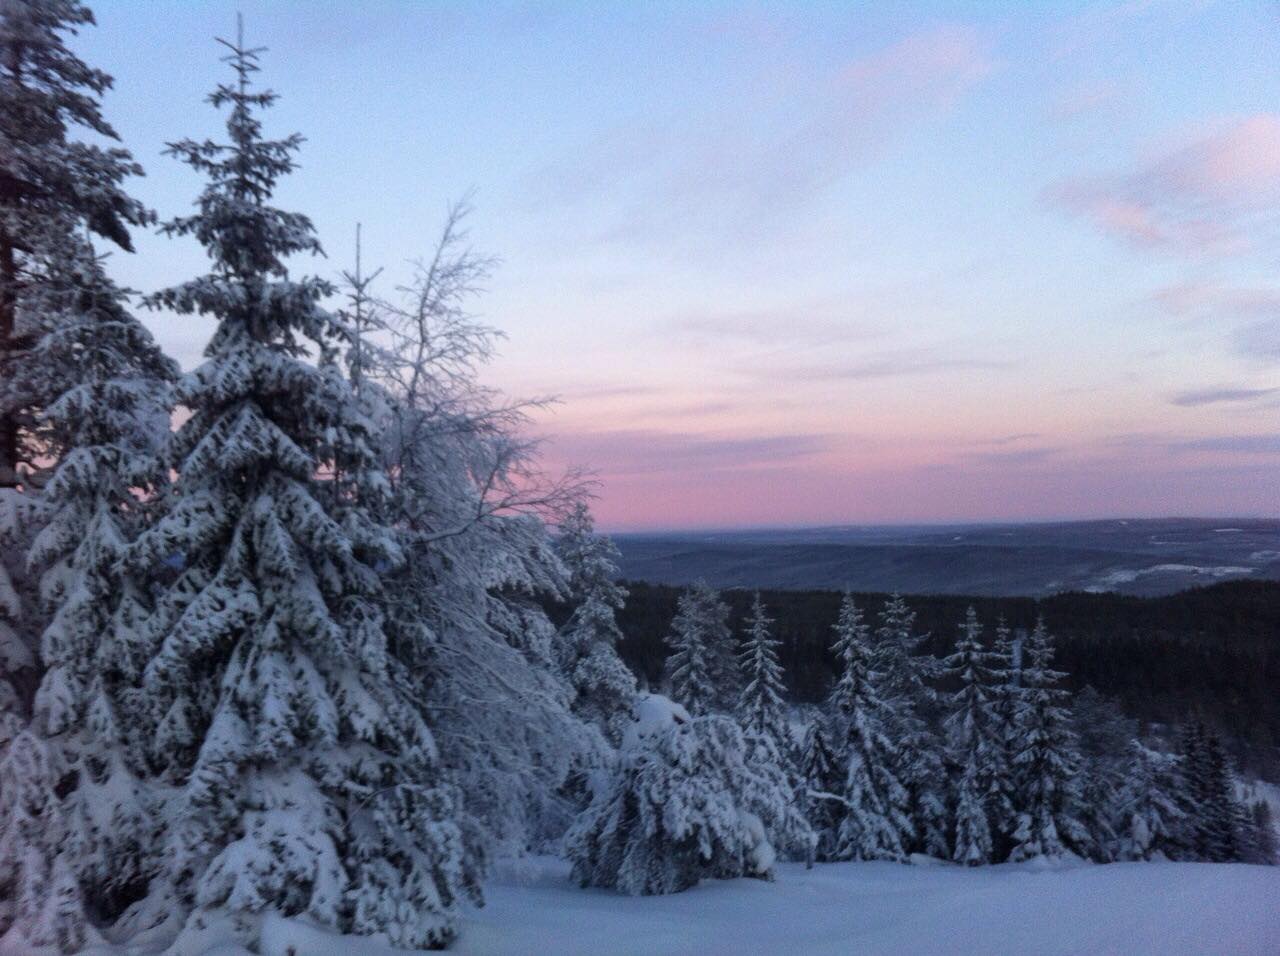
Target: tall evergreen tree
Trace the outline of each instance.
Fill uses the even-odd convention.
[[[985,798],[988,819],[992,830],[993,860],[1000,861],[1007,857],[1013,845],[1013,834],[1017,826],[1015,806],[1014,753],[1017,715],[1022,693],[1021,669],[1022,663],[1022,645],[1001,617],[997,622],[991,653],[991,732],[993,745],[989,779]]]
[[[74,947],[84,940],[80,877],[92,852],[69,839],[59,794],[78,771],[65,753],[50,749],[41,725],[23,730],[32,714],[45,665],[40,646],[57,662],[69,647],[54,637],[65,618],[47,618],[83,580],[61,560],[53,560],[60,573],[50,573],[46,556],[78,548],[83,556],[102,544],[77,541],[79,521],[66,515],[74,468],[54,474],[67,450],[68,385],[84,373],[67,353],[82,336],[83,289],[100,276],[85,237],[95,235],[131,251],[128,228],[151,222],[151,214],[123,188],[126,179],[141,172],[101,113],[101,100],[112,78],[86,64],[67,48],[67,38],[94,21],[89,9],[74,0],[15,0],[0,5],[0,762],[0,898],[16,900],[17,913],[0,906],[0,932],[15,918],[18,945]],[[124,864],[103,881],[107,893],[129,869]],[[78,471],[93,471],[103,463],[80,460]],[[46,503],[38,491],[56,480]],[[94,144],[75,137],[78,132],[99,141]]]
[[[1201,720],[1195,719],[1183,725],[1180,735],[1179,746],[1180,768],[1183,786],[1179,790],[1187,822],[1184,839],[1187,857],[1196,860],[1209,860],[1209,853],[1206,820],[1208,813],[1209,790],[1206,740],[1208,731]]]
[[[1220,741],[1199,719],[1184,727],[1182,742],[1183,767],[1187,782],[1187,794],[1189,798],[1190,840],[1195,858],[1212,862],[1227,862],[1240,858],[1239,827],[1242,811],[1235,794],[1234,779]]]
[[[739,649],[737,639],[729,624],[729,608],[718,593],[705,582],[697,582],[693,588],[699,607],[708,655],[709,675],[713,689],[712,706],[716,711],[731,714],[739,702],[744,680],[739,664]]]
[[[29,717],[30,705],[39,677],[37,650],[34,584],[26,572],[23,556],[28,552],[35,529],[33,514],[37,506],[34,496],[12,487],[0,487],[0,752],[23,729]]]
[[[1257,800],[1247,810],[1247,818],[1241,855],[1242,861],[1264,865],[1276,865],[1279,861],[1278,857],[1277,836],[1270,804],[1264,800]]]
[[[1072,703],[1072,725],[1079,741],[1082,760],[1079,818],[1089,837],[1083,853],[1097,862],[1111,862],[1123,848],[1125,831],[1132,819],[1125,806],[1129,796],[1125,785],[1135,771],[1134,744],[1137,738],[1137,724],[1125,716],[1115,702],[1104,697],[1090,686],[1076,695]]]
[[[745,681],[738,710],[744,728],[749,736],[771,738],[780,752],[790,747],[785,725],[785,686],[783,682],[783,670],[776,651],[781,642],[771,634],[772,620],[768,616],[757,592],[747,622],[747,633],[739,659],[741,672]]]
[[[303,916],[332,931],[383,936],[403,948],[442,945],[454,936],[458,902],[473,886],[463,868],[452,798],[435,765],[435,747],[411,678],[387,637],[380,578],[402,560],[395,538],[379,521],[377,503],[388,485],[376,465],[375,438],[333,361],[307,362],[330,354],[342,329],[319,304],[331,287],[319,278],[290,279],[284,260],[295,254],[320,252],[308,218],[269,205],[277,181],[293,170],[300,136],[267,140],[258,115],[276,96],[251,87],[260,52],[239,40],[224,43],[235,79],[219,85],[208,101],[228,110],[228,143],[180,141],[170,151],[207,177],[194,215],[165,225],[167,234],[198,238],[212,260],[212,272],[157,294],[149,301],[180,313],[211,315],[218,324],[201,366],[180,381],[176,398],[192,413],[171,442],[170,463],[177,475],[164,517],[141,537],[134,556],[139,563],[181,556],[183,569],[150,621],[153,648],[143,676],[152,709],[150,760],[179,789],[175,822],[166,845],[170,906],[191,910],[179,946],[192,946],[227,919],[240,938],[253,945],[264,913]],[[345,475],[343,488],[325,484],[332,474]]]
[[[1057,686],[1066,675],[1052,668],[1054,651],[1052,638],[1041,618],[1025,643],[1022,676],[1023,691],[1016,722],[1014,763],[1017,776],[1018,827],[1013,836],[1015,842],[1010,858],[1017,861],[1043,856],[1052,857],[1085,850],[1089,836],[1079,819],[1080,800],[1078,776],[1082,763],[1075,734],[1070,725],[1069,692]]]
[[[75,129],[116,142],[119,137],[101,114],[101,96],[112,84],[111,76],[86,64],[66,47],[66,37],[95,22],[90,10],[75,0],[11,0],[0,8],[0,244],[0,488],[22,484],[22,469],[39,469],[40,448],[30,431],[42,397],[29,389],[45,384],[23,371],[44,319],[38,307],[45,276],[40,261],[82,227],[130,251],[128,227],[150,222],[150,212],[123,189],[123,181],[142,172],[125,149],[70,139],[68,133]]]
[[[875,635],[873,670],[881,675],[890,723],[887,732],[895,748],[895,766],[897,774],[908,794],[908,807],[915,834],[907,848],[943,858],[948,855],[944,756],[942,742],[927,718],[936,706],[937,695],[930,683],[940,673],[937,658],[918,653],[924,637],[915,634],[915,616],[900,595],[893,595],[882,609]]]
[[[634,701],[636,690],[635,677],[617,655],[617,643],[622,637],[615,615],[624,606],[627,592],[616,580],[618,551],[608,538],[595,533],[593,519],[585,503],[579,501],[560,529],[557,550],[569,573],[568,588],[576,606],[569,620],[561,630],[558,643],[560,662],[576,694],[573,704],[574,713],[598,725],[616,746]]]
[[[1116,857],[1131,860],[1147,860],[1179,857],[1182,851],[1181,836],[1185,826],[1186,815],[1178,800],[1179,773],[1176,756],[1151,749],[1135,739],[1129,745],[1130,768],[1120,790],[1119,802],[1123,812]]]
[[[719,709],[731,709],[737,689],[736,661],[725,653],[732,639],[727,621],[728,608],[705,582],[698,582],[680,596],[666,643],[670,651],[666,667],[673,698],[687,708],[696,717]],[[726,687],[731,692],[726,701]]]
[[[1229,862],[1241,859],[1241,839],[1240,826],[1244,816],[1243,808],[1236,796],[1234,775],[1227,756],[1217,735],[1209,732],[1206,736],[1206,764],[1208,772],[1205,789],[1207,812],[1204,819],[1209,859],[1218,862]]]
[[[807,727],[798,762],[802,806],[814,836],[814,859],[824,862],[835,859],[844,777],[838,756],[830,745],[822,716],[816,714]]]
[[[998,672],[998,661],[982,645],[982,629],[972,605],[967,611],[955,649],[943,662],[947,675],[960,686],[951,697],[951,710],[945,721],[955,781],[952,860],[969,865],[991,863],[994,848],[987,799],[1003,745],[997,733],[992,707],[994,675]]]
[[[168,429],[167,385],[177,373],[141,324],[125,309],[124,296],[104,275],[88,244],[71,236],[50,266],[50,324],[32,350],[35,364],[55,373],[63,391],[48,404],[37,424],[43,444],[57,452],[57,463],[41,495],[43,528],[28,555],[30,570],[39,576],[49,624],[42,637],[41,656],[47,669],[36,698],[32,745],[48,750],[44,763],[58,782],[49,819],[23,853],[30,863],[64,875],[57,925],[37,924],[18,927],[30,946],[86,939],[86,908],[99,923],[119,916],[137,888],[146,884],[156,839],[156,815],[139,778],[147,773],[142,751],[131,731],[139,704],[137,685],[144,659],[138,631],[148,609],[146,582],[120,572],[129,544],[140,530],[144,504],[135,489],[154,491],[161,482],[156,457]]]
[[[874,671],[870,629],[852,596],[846,593],[841,604],[833,649],[841,671],[829,701],[838,727],[845,777],[842,790],[843,810],[838,830],[836,856],[845,860],[904,859],[914,830],[908,813],[908,795],[895,770],[895,749],[885,730],[893,722]]]
[[[67,37],[95,21],[89,9],[75,0],[12,0],[0,6],[0,746],[28,716],[40,675],[37,646],[42,625],[32,582],[26,577],[22,559],[36,531],[30,493],[43,482],[54,457],[42,443],[37,424],[41,412],[60,390],[54,370],[45,368],[33,349],[52,319],[48,311],[51,281],[47,268],[71,237],[85,230],[131,251],[128,227],[149,223],[151,214],[125,191],[123,182],[142,171],[125,149],[72,138],[76,131],[114,143],[119,137],[101,114],[101,97],[111,85],[111,76],[86,64],[66,47]]]

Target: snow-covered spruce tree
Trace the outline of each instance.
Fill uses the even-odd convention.
[[[709,615],[715,614],[722,620],[727,617],[727,610],[712,590],[703,583],[698,583],[680,595],[670,631],[665,641],[669,651],[665,667],[672,698],[686,708],[691,715],[700,716],[716,709],[721,696],[714,677],[712,636],[709,632]]]
[[[1189,840],[1194,858],[1212,862],[1229,862],[1239,858],[1239,823],[1242,814],[1235,794],[1234,780],[1218,737],[1198,719],[1184,727],[1182,742],[1183,769],[1187,786],[1189,826]]]
[[[1179,742],[1179,770],[1182,784],[1178,792],[1185,819],[1181,842],[1183,846],[1182,857],[1192,860],[1209,860],[1206,821],[1208,812],[1206,808],[1208,771],[1206,739],[1208,730],[1199,718],[1182,725]]]
[[[1186,816],[1176,796],[1181,777],[1176,756],[1155,751],[1134,738],[1129,745],[1129,768],[1120,790],[1118,800],[1121,810],[1121,821],[1115,858],[1127,860],[1145,860],[1178,858],[1183,851],[1181,835],[1184,831]]]
[[[176,366],[163,356],[146,329],[127,311],[124,294],[107,279],[87,243],[70,236],[46,270],[50,323],[31,351],[33,362],[54,374],[62,389],[43,410],[36,426],[43,446],[55,451],[57,461],[41,495],[43,527],[28,555],[29,570],[37,575],[49,624],[42,635],[41,654],[46,671],[36,698],[31,746],[46,749],[45,763],[58,786],[42,825],[16,840],[0,839],[9,865],[43,867],[45,875],[23,874],[26,887],[62,882],[61,899],[56,911],[34,904],[26,910],[57,917],[58,923],[20,921],[13,930],[27,947],[56,946],[72,952],[87,939],[87,922],[111,923],[147,884],[159,820],[140,778],[147,774],[140,742],[131,732],[139,705],[137,683],[144,661],[138,630],[148,610],[147,583],[120,572],[129,542],[138,534],[145,506],[138,492],[152,492],[160,482],[157,453],[168,432],[167,384],[176,376]]]
[[[1252,806],[1247,808],[1248,817],[1245,828],[1245,844],[1242,849],[1242,861],[1262,865],[1277,865],[1280,861],[1277,844],[1278,840],[1270,804],[1265,800],[1260,799],[1253,802]]]
[[[465,202],[450,206],[439,239],[394,300],[369,299],[362,307],[361,329],[371,334],[352,337],[353,352],[362,340],[360,399],[383,425],[384,467],[393,488],[387,508],[407,561],[384,578],[393,643],[411,660],[420,698],[426,701],[442,764],[459,788],[468,869],[478,873],[490,853],[515,853],[562,835],[576,806],[565,798],[563,785],[574,767],[599,765],[609,751],[604,737],[570,710],[576,694],[555,660],[556,630],[541,608],[541,596],[568,597],[566,576],[543,520],[564,520],[585,491],[574,474],[551,480],[537,468],[536,443],[528,439],[527,404],[513,403],[478,382],[479,368],[492,356],[498,333],[467,314],[468,301],[487,277],[494,261],[469,250],[464,225],[470,207]],[[357,320],[354,302],[346,311],[349,323]]]
[[[915,633],[915,615],[899,595],[893,595],[882,609],[876,630],[872,669],[881,675],[891,724],[886,730],[895,747],[895,769],[908,795],[907,808],[915,832],[905,849],[944,858],[948,856],[945,764],[942,740],[928,720],[937,703],[937,693],[929,682],[938,676],[940,668],[936,658],[918,653],[923,637]]]
[[[807,727],[798,763],[801,793],[801,804],[814,836],[814,859],[823,862],[834,860],[841,814],[844,777],[838,756],[831,747],[823,717],[816,714]]]
[[[1121,854],[1131,816],[1126,807],[1129,796],[1126,792],[1126,785],[1135,769],[1134,745],[1138,735],[1136,722],[1124,715],[1116,702],[1105,697],[1091,687],[1086,687],[1072,700],[1072,726],[1078,739],[1082,759],[1079,819],[1090,838],[1082,853],[1097,862],[1111,862]]]
[[[601,790],[573,826],[565,842],[575,878],[581,885],[614,888],[633,895],[674,893],[695,886],[702,878],[771,877],[778,846],[807,844],[810,830],[797,808],[789,782],[777,763],[754,763],[739,726],[729,718],[718,715],[691,717],[683,707],[656,695],[644,695],[637,704],[636,721],[625,736],[613,785]]]
[[[1057,686],[1066,675],[1052,668],[1054,652],[1053,640],[1041,617],[1023,647],[1022,693],[1015,725],[1014,761],[1017,784],[1018,827],[1013,835],[1015,843],[1009,858],[1015,862],[1040,857],[1057,857],[1086,850],[1090,836],[1078,817],[1081,809],[1078,776],[1082,763],[1068,705],[1069,692]]]
[[[956,862],[971,866],[986,864],[992,862],[993,848],[991,830],[987,818],[985,796],[979,755],[976,751],[968,750],[961,753],[962,762],[958,769],[958,778],[954,782],[954,825],[952,859]]]
[[[1000,760],[1002,742],[995,732],[996,723],[992,713],[993,677],[998,671],[998,660],[982,646],[981,627],[972,605],[967,611],[954,652],[943,661],[946,672],[959,686],[951,698],[951,710],[945,721],[954,779],[952,860],[969,865],[991,863],[993,854],[992,830],[988,814],[987,797]]]
[[[218,323],[203,364],[179,382],[176,399],[192,413],[170,443],[170,465],[177,475],[162,518],[138,539],[134,566],[180,556],[183,568],[149,622],[152,647],[143,677],[151,712],[143,727],[154,769],[178,788],[165,849],[167,894],[152,893],[155,906],[187,914],[177,950],[228,930],[252,946],[266,914],[295,915],[342,934],[375,935],[403,948],[444,945],[454,936],[457,903],[471,890],[450,790],[442,785],[433,738],[417,700],[417,686],[386,631],[380,578],[403,560],[393,534],[377,520],[387,481],[374,466],[376,439],[333,362],[309,363],[309,346],[325,357],[341,327],[318,304],[330,285],[315,278],[292,280],[284,263],[289,256],[320,251],[308,218],[269,205],[278,178],[292,171],[300,137],[264,139],[258,112],[274,103],[275,94],[250,87],[260,53],[235,40],[226,59],[236,75],[208,98],[216,108],[229,107],[228,143],[180,141],[170,151],[207,177],[195,215],[168,223],[166,233],[198,238],[212,260],[211,273],[156,294],[149,302],[180,313],[211,315]],[[329,487],[326,475],[342,474],[344,487]]]
[[[1204,796],[1203,805],[1208,809],[1203,818],[1208,858],[1216,862],[1229,862],[1242,859],[1241,824],[1245,815],[1242,806],[1236,796],[1235,777],[1219,736],[1209,732],[1205,737],[1207,776],[1203,790]]]
[[[74,0],[10,0],[0,5],[0,533],[0,725],[0,747],[28,715],[40,675],[36,647],[42,625],[22,563],[34,530],[29,498],[52,459],[35,432],[36,418],[58,383],[36,360],[31,350],[49,319],[42,307],[48,289],[44,267],[50,251],[78,231],[87,230],[127,250],[131,249],[128,226],[148,223],[151,214],[125,191],[121,183],[141,171],[125,149],[70,138],[76,129],[112,142],[119,138],[101,114],[101,95],[111,86],[111,77],[81,61],[66,47],[66,37],[94,22],[90,10]]]
[[[666,643],[670,651],[666,667],[666,676],[674,697],[696,716],[714,711],[729,713],[737,706],[742,683],[734,637],[728,622],[729,608],[705,581],[697,581],[681,595]]]
[[[749,737],[769,737],[779,752],[785,755],[790,748],[786,727],[785,686],[783,682],[783,670],[778,658],[777,649],[782,643],[770,633],[773,620],[769,618],[757,592],[753,599],[752,607],[746,622],[747,632],[739,657],[741,673],[745,681],[738,708],[739,719]]]
[[[35,608],[34,584],[26,574],[23,558],[29,549],[35,528],[34,513],[38,505],[34,496],[17,488],[0,486],[0,752],[29,720],[30,705],[39,676],[35,633],[38,625]]]
[[[740,701],[744,680],[739,664],[740,650],[737,637],[729,624],[730,610],[720,594],[704,582],[694,584],[693,591],[697,597],[708,655],[709,673],[713,689],[711,705],[718,712],[732,714]]]
[[[561,665],[575,692],[573,710],[579,716],[596,724],[616,746],[627,721],[636,693],[635,677],[618,656],[616,648],[622,636],[614,615],[624,606],[627,591],[616,582],[618,551],[610,539],[595,533],[591,514],[585,502],[578,502],[561,526],[556,544],[557,552],[569,573],[568,588],[576,607],[558,635],[557,650]]]
[[[882,694],[878,674],[872,669],[873,655],[870,629],[852,596],[846,593],[841,603],[833,648],[841,672],[829,698],[845,775],[840,793],[843,800],[841,817],[837,833],[836,858],[844,860],[902,860],[914,833],[908,810],[908,793],[896,774],[895,747],[885,731],[896,721]]]
[[[40,469],[35,460],[43,451],[28,432],[42,397],[27,390],[46,384],[23,372],[43,319],[38,310],[28,308],[33,295],[40,301],[43,273],[38,261],[71,233],[84,228],[131,251],[128,227],[150,222],[150,213],[123,189],[123,181],[142,172],[126,150],[69,139],[69,131],[79,129],[114,142],[119,137],[101,114],[101,96],[111,85],[112,77],[87,65],[66,47],[66,37],[95,22],[88,8],[75,0],[7,0],[0,9],[0,160],[3,166],[0,185],[0,488],[21,485],[23,469]]]
[[[1016,723],[1021,694],[1022,641],[1012,633],[1002,616],[997,622],[991,650],[990,693],[991,734],[993,749],[985,800],[992,837],[992,862],[1004,861],[1014,845],[1013,834],[1017,828],[1016,797],[1014,762]]]

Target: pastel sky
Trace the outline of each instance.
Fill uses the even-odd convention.
[[[473,243],[504,261],[475,310],[509,335],[486,379],[517,396],[558,394],[561,404],[537,420],[549,465],[587,464],[601,480],[597,517],[609,529],[1280,513],[1280,6],[1261,0],[1133,0],[1117,3],[558,3],[102,1],[76,48],[117,78],[106,112],[149,173],[134,191],[166,217],[186,212],[200,185],[188,169],[160,155],[166,140],[217,133],[221,118],[200,99],[224,73],[211,37],[231,33],[240,8],[250,41],[269,47],[263,78],[283,96],[267,131],[307,135],[301,170],[280,190],[280,203],[313,216],[330,257],[308,266],[332,277],[352,261],[354,223],[364,222],[366,261],[384,264],[387,292],[434,240],[446,203],[474,189]],[[111,261],[120,281],[147,291],[189,276],[204,265],[195,245],[149,236]],[[210,333],[205,322],[150,316],[160,340],[189,367]]]

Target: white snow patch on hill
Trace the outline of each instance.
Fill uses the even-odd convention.
[[[469,914],[454,952],[476,956],[554,953],[558,956],[652,956],[656,954],[860,954],[983,954],[987,956],[1091,953],[1133,956],[1219,953],[1275,955],[1280,934],[1280,868],[1239,865],[1140,863],[1039,869],[1010,865],[974,869],[873,863],[824,864],[807,871],[800,864],[780,864],[777,883],[746,880],[707,882],[688,892],[666,897],[629,897],[607,891],[579,889],[568,882],[568,864],[545,858],[519,884],[507,882],[489,886],[487,907]]]
[[[1206,567],[1181,564],[1161,564],[1141,569],[1122,569],[1113,571],[1101,576],[1084,590],[1091,593],[1100,593],[1115,589],[1119,585],[1132,583],[1140,577],[1159,574],[1164,575],[1175,574],[1215,579],[1252,574],[1256,569],[1252,567],[1229,566]]]

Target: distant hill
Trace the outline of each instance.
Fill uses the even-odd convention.
[[[1071,591],[1156,596],[1233,579],[1280,579],[1280,519],[1148,519],[1002,525],[910,526],[887,527],[861,526],[790,530],[618,535],[614,538],[622,553],[623,578],[680,586],[702,578],[718,588],[843,589],[911,594],[945,594],[1041,596]]]

